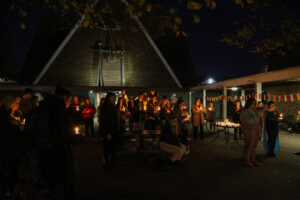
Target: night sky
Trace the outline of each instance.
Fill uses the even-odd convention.
[[[192,21],[192,16],[188,16],[189,20],[184,20],[188,22],[185,26],[188,33],[188,38],[191,51],[196,72],[199,76],[203,76],[204,78],[211,77],[218,77],[222,78],[227,77],[236,77],[259,73],[261,69],[265,64],[265,60],[262,55],[250,53],[248,49],[240,49],[240,48],[228,45],[219,41],[222,37],[222,33],[233,31],[233,21],[243,16],[244,14],[242,9],[231,1],[218,1],[216,9],[214,10],[205,9],[200,15],[200,23],[195,25]]]
[[[201,76],[204,78],[210,77],[217,78],[242,76],[251,74],[258,73],[265,64],[265,59],[260,55],[251,53],[246,49],[240,49],[236,47],[228,46],[227,44],[219,42],[221,38],[222,33],[233,30],[233,20],[243,15],[242,10],[230,1],[219,1],[215,10],[204,9],[200,15],[200,24],[194,24],[192,18],[192,14],[190,13],[186,15],[184,27],[185,30],[188,34],[188,40],[192,58],[197,76]],[[1,45],[1,59],[6,59],[6,62],[13,62],[10,72],[17,73],[22,67],[39,23],[39,13],[35,12],[29,12],[25,22],[27,27],[24,31],[20,30],[18,26],[20,21],[20,17],[18,17],[18,13],[8,10],[3,7],[0,8],[1,18],[0,23],[2,30],[0,35]]]

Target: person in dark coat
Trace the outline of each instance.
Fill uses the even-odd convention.
[[[268,102],[268,110],[266,113],[266,118],[265,122],[268,139],[268,156],[272,157],[276,157],[275,153],[274,152],[276,142],[279,132],[279,113],[276,109],[275,107],[275,103],[273,101],[269,101],[271,102]]]
[[[70,113],[72,117],[72,122],[74,126],[79,126],[81,121],[81,107],[78,96],[74,96],[70,105],[68,108],[68,110]]]
[[[140,124],[140,125],[143,124],[144,118],[144,96],[141,92],[138,96],[138,98],[135,102],[134,113],[134,122]]]
[[[163,96],[163,98],[160,104],[160,112],[159,117],[162,122],[162,125],[164,125],[166,121],[170,119],[171,113],[171,108],[169,102],[169,100],[167,96]]]
[[[135,104],[134,95],[130,95],[129,98],[129,99],[128,103],[127,108],[130,113],[131,116],[134,116]]]
[[[95,138],[94,123],[94,116],[96,112],[95,106],[92,104],[91,103],[89,98],[85,98],[84,102],[81,109],[82,116],[85,126],[86,136],[90,136],[90,131],[93,138],[94,136]]]
[[[150,100],[147,105],[147,114],[146,112],[147,118],[146,116],[147,120],[145,126],[146,128],[151,130],[155,130],[157,125],[158,125],[159,107],[157,99],[157,96],[152,96],[151,95]]]
[[[24,129],[24,120],[19,116],[18,111],[19,107],[19,103],[16,98],[11,98],[8,103],[7,101],[9,109],[5,109],[3,104],[0,107],[0,159],[0,191],[3,192],[4,196],[3,198],[9,198],[13,195],[17,182],[18,172],[18,168],[20,164],[21,160],[22,150],[22,133]],[[0,198],[1,194],[0,192]]]
[[[69,91],[61,88],[56,90],[55,95],[49,95],[32,115],[30,125],[31,131],[33,135],[33,138],[38,159],[38,167],[41,178],[46,183],[50,190],[53,199],[74,199],[74,181],[75,175],[73,163],[72,148],[72,144],[77,144],[83,140],[83,135],[76,135],[73,129],[71,117],[66,106],[68,103],[70,95]]]
[[[241,105],[240,101],[237,101],[235,104],[233,111],[232,120],[235,123],[241,124],[240,117],[241,113],[243,109],[243,107]],[[241,139],[242,137],[242,131],[241,127],[237,128],[234,128],[234,138],[237,139],[237,134],[238,132]]]
[[[116,97],[114,93],[108,93],[105,99],[105,101],[101,108],[100,123],[101,133],[103,134],[104,142],[104,153],[105,169],[109,171],[115,166],[116,158],[116,151],[119,132],[119,121],[118,116],[117,109],[115,105]]]
[[[216,120],[216,108],[213,103],[214,102],[210,102],[207,111],[208,115],[207,113],[207,120],[210,124],[210,129],[212,132],[212,128],[215,132],[215,126],[214,124]]]

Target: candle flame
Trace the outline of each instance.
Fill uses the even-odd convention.
[[[79,128],[77,127],[75,127],[75,134],[79,134]]]

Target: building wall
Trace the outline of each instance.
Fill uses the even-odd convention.
[[[272,86],[264,87],[263,85],[263,90],[265,91],[267,95],[288,95],[293,94],[300,93],[300,84],[299,84],[295,83],[297,84],[287,85],[276,86]],[[284,102],[283,96],[281,102],[276,101],[275,104],[276,107],[279,112],[284,114],[285,115],[292,115],[296,116],[298,111],[300,111],[300,101],[297,100],[296,96],[294,96],[294,102],[292,102],[290,101],[290,97],[288,97],[288,102]]]
[[[95,30],[81,29],[76,32],[72,38],[62,51],[48,71],[42,79],[40,84],[47,85],[52,84],[59,85],[90,86],[97,86],[98,74],[99,51],[95,51],[92,47],[99,40],[105,44],[106,32],[101,30]],[[172,78],[144,36],[140,31],[134,33],[121,30],[113,34],[113,40],[117,43],[115,48],[126,51],[124,60],[125,70],[125,86],[130,87],[176,87],[176,85]],[[111,79],[116,79],[112,74]]]

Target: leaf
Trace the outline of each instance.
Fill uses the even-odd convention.
[[[25,10],[21,9],[20,8],[19,13],[20,15],[24,17],[27,16],[27,12]]]
[[[216,7],[216,2],[213,0],[205,0],[206,4],[208,8],[215,9]]]
[[[175,32],[178,30],[178,26],[175,24],[174,23],[173,30]]]
[[[195,23],[199,23],[200,21],[200,16],[196,14],[196,16],[195,14],[193,20],[194,22]]]
[[[149,3],[146,7],[147,12],[151,12],[152,8],[152,5],[150,4]]]
[[[19,27],[23,30],[25,30],[26,29],[26,25],[22,22],[20,22]]]
[[[190,10],[200,10],[202,7],[203,6],[199,3],[194,1],[189,1],[187,5],[187,8]]]
[[[178,9],[176,8],[170,8],[169,11],[171,14],[176,14],[178,11]]]
[[[240,7],[244,7],[244,4],[242,0],[234,0],[234,1],[236,4],[242,6]]]
[[[253,4],[254,2],[254,0],[247,0],[248,5],[249,4]]]
[[[87,20],[85,20],[83,24],[84,28],[87,28],[89,25],[89,21]]]
[[[179,37],[180,36],[180,32],[178,30],[176,33],[176,37]]]
[[[179,17],[175,17],[175,21],[177,24],[181,24],[182,23],[182,19]]]
[[[186,37],[187,37],[187,32],[186,34],[183,30],[182,33],[182,35]]]
[[[138,6],[143,6],[145,2],[145,0],[141,0],[138,2]]]

